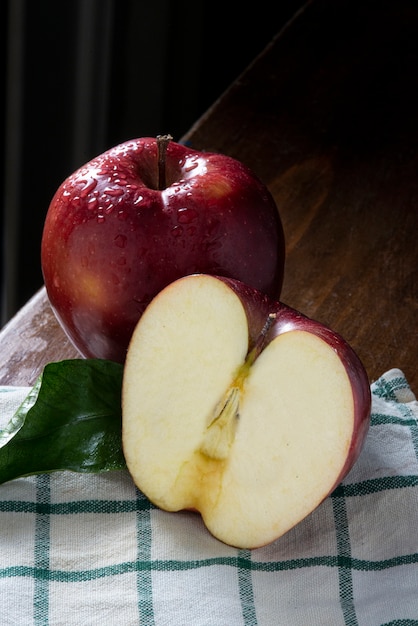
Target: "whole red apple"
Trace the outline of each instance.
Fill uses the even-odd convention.
[[[238,279],[272,297],[280,296],[283,277],[285,252],[283,230],[277,207],[266,186],[242,163],[226,155],[198,151],[173,141],[168,135],[155,138],[140,138],[120,144],[92,160],[68,177],[57,190],[47,212],[41,245],[41,262],[45,284],[52,308],[68,336],[83,356],[109,359],[124,363],[128,344],[135,326],[147,305],[160,290],[177,278],[194,273],[216,274]]]
[[[370,423],[371,395],[368,377],[358,356],[342,337],[327,327],[235,280],[204,275],[182,277],[162,290],[149,305],[135,328],[127,353],[122,388],[122,441],[127,466],[137,487],[159,508],[172,512],[187,509],[199,511],[209,531],[221,541],[239,548],[256,548],[275,540],[310,514],[343,479],[356,461],[362,449]]]

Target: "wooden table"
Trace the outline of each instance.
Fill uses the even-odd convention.
[[[287,258],[282,301],[331,326],[350,342],[363,361],[372,381],[392,366],[402,369],[414,391],[418,392],[417,278],[418,262],[418,11],[415,1],[326,0],[309,3],[184,137],[196,148],[226,152],[250,165],[273,192],[283,221],[287,245]],[[39,291],[0,333],[0,384],[31,385],[48,361],[78,356],[58,325],[49,306],[44,288]]]

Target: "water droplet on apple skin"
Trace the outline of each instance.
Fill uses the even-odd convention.
[[[114,241],[115,245],[120,248],[125,248],[127,242],[127,238],[126,236],[122,234],[118,234],[115,238]]]
[[[113,210],[115,205],[111,202],[106,202],[104,208],[104,212],[106,215],[110,214]]]
[[[78,208],[80,207],[82,203],[79,195],[76,195],[71,198],[70,202],[73,207]]]
[[[183,234],[183,230],[182,226],[174,226],[170,231],[172,236],[177,239],[179,237]]]
[[[192,171],[198,167],[198,165],[199,165],[196,157],[195,157],[187,160],[184,168],[184,171],[188,173],[188,172]]]
[[[106,187],[103,191],[103,193],[114,198],[122,196],[124,193],[123,189],[119,188],[114,188]]]
[[[87,208],[89,211],[93,211],[97,208],[99,203],[97,198],[93,196],[92,198],[88,200],[87,204]]]
[[[221,249],[222,249],[222,241],[218,239],[207,243],[205,247],[206,251],[211,254]]]
[[[177,214],[177,221],[181,224],[189,224],[194,221],[198,218],[198,213],[195,209],[185,207],[187,208],[182,208],[178,209]]]
[[[83,187],[80,191],[80,198],[84,199],[85,198],[95,189],[97,185],[97,180],[94,178],[92,178],[88,180],[84,180],[80,181],[81,184],[85,183],[85,187]]]

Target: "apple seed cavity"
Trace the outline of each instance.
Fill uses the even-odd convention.
[[[277,315],[276,313],[269,313],[265,324],[256,341],[254,346],[249,352],[243,364],[239,367],[237,375],[231,386],[227,391],[222,400],[215,411],[215,415],[207,428],[200,452],[212,459],[217,460],[225,460],[228,456],[234,438],[237,420],[239,417],[240,398],[245,381],[254,362],[261,353],[265,345],[268,332]]]

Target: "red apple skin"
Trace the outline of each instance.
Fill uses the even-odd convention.
[[[324,340],[337,353],[345,368],[351,384],[354,410],[354,420],[353,435],[346,461],[330,493],[343,479],[351,469],[358,458],[363,447],[370,425],[371,403],[371,395],[370,382],[366,371],[358,355],[344,338],[325,325],[304,315],[300,312],[279,301],[275,301],[255,289],[236,280],[218,277],[232,288],[240,299],[246,312],[249,326],[250,344],[250,350],[265,326],[267,318],[271,314],[275,315],[265,337],[264,346],[281,334],[294,330],[302,330],[313,334]]]
[[[285,252],[283,229],[275,202],[264,184],[243,164],[225,155],[200,152],[172,141],[168,145],[166,155],[166,185],[159,190],[156,138],[140,138],[120,144],[87,163],[63,182],[52,199],[45,220],[41,249],[41,262],[45,285],[52,308],[69,338],[84,357],[109,359],[123,363],[133,329],[148,303],[163,288],[176,279],[192,273],[216,274],[237,279],[274,298],[279,298],[283,279]]]

